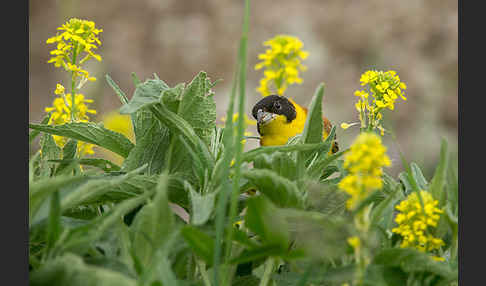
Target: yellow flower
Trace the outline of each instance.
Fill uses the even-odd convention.
[[[362,86],[367,86],[367,90],[356,90],[353,95],[360,97],[356,105],[356,109],[358,110],[362,127],[363,128],[369,127],[369,130],[379,129],[381,135],[384,136],[384,130],[380,123],[382,116],[380,112],[384,109],[394,110],[396,99],[400,96],[403,100],[407,99],[402,90],[406,90],[406,84],[400,81],[400,79],[396,72],[391,70],[385,72],[370,70],[365,72],[361,75],[360,82]],[[368,102],[369,95],[371,95],[371,103]]]
[[[101,61],[101,56],[94,53],[93,49],[97,49],[101,42],[97,36],[103,30],[95,28],[95,22],[73,18],[72,18],[56,30],[63,32],[46,40],[47,44],[57,44],[55,49],[49,53],[54,56],[48,60],[48,63],[54,63],[55,67],[62,67],[73,72],[73,76],[85,76],[89,80],[94,80],[87,73],[75,64],[80,58],[79,64],[82,64],[90,58],[94,58],[99,61]],[[82,52],[86,53],[82,58]]]
[[[59,84],[57,84],[56,87],[55,94],[58,95],[63,95],[65,91],[65,89],[63,85]]]
[[[360,237],[354,236],[353,237],[349,237],[347,240],[348,244],[354,248],[355,249],[359,249],[361,245],[361,242],[359,238]]]
[[[71,121],[71,115],[72,97],[70,93],[64,95],[64,97],[56,97],[53,101],[53,106],[45,108],[45,112],[52,112],[51,116],[48,123],[50,125],[61,125]],[[77,122],[86,122],[90,120],[88,114],[96,114],[96,110],[88,108],[88,104],[94,101],[90,99],[85,99],[84,94],[76,94],[75,99],[75,110],[74,114]],[[80,156],[87,154],[94,154],[93,147],[95,145],[88,143],[79,141],[77,149]],[[62,148],[67,143],[68,139],[62,136],[52,135],[57,145]],[[56,90],[56,94],[62,90],[62,85],[58,84]]]
[[[440,248],[445,243],[439,238],[433,237],[433,228],[436,227],[438,222],[443,211],[437,207],[439,202],[433,199],[432,195],[428,192],[421,190],[420,194],[423,204],[423,208],[416,192],[412,193],[396,207],[399,212],[395,218],[395,222],[399,225],[391,231],[398,234],[402,237],[402,241],[399,247],[409,247],[417,249],[423,252],[429,252]]]
[[[358,124],[360,123],[356,122],[349,124],[345,122],[341,123],[340,127],[345,130],[354,125]]]
[[[260,86],[256,89],[264,96],[266,96],[276,92],[277,94],[282,95],[289,85],[296,83],[300,85],[303,81],[303,79],[299,77],[299,72],[305,71],[306,67],[300,62],[308,57],[308,52],[302,50],[303,44],[298,38],[286,35],[278,35],[273,38],[264,42],[264,46],[270,47],[262,54],[258,55],[259,60],[263,60],[255,65],[255,70],[265,68],[264,77],[260,81]]]
[[[390,166],[391,162],[389,158],[386,154],[386,147],[382,145],[380,137],[373,133],[366,132],[359,135],[350,147],[350,151],[345,155],[343,167],[350,173],[339,182],[338,187],[350,196],[346,203],[347,209],[353,209],[365,198],[373,191],[382,188],[382,182],[381,177],[383,173],[382,166]]]

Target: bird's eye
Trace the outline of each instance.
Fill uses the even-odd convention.
[[[275,102],[274,107],[278,110],[282,109],[281,108],[281,106],[279,102]]]

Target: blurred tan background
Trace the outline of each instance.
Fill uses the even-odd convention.
[[[458,133],[458,22],[457,0],[417,0],[399,1],[371,0],[293,1],[289,0],[265,1],[251,1],[248,55],[247,115],[251,117],[251,108],[261,97],[256,88],[263,72],[254,70],[258,54],[265,51],[262,42],[278,34],[287,34],[299,37],[310,54],[304,63],[309,69],[302,74],[303,84],[290,86],[285,95],[307,107],[318,84],[323,81],[326,85],[323,111],[334,124],[357,121],[354,105],[357,99],[352,93],[360,87],[359,80],[361,74],[368,69],[388,70],[393,69],[407,85],[407,102],[398,100],[394,111],[385,113],[385,127],[393,127],[400,147],[408,160],[416,162],[422,167],[427,179],[431,176],[438,159],[441,137],[448,140],[450,150],[457,153]],[[45,44],[47,38],[56,34],[56,28],[72,17],[95,21],[96,26],[104,30],[100,35],[102,45],[98,51],[103,58],[103,62],[91,61],[85,66],[98,80],[83,87],[84,96],[96,100],[91,106],[99,111],[91,120],[99,122],[104,114],[120,107],[120,102],[103,77],[108,73],[130,98],[135,90],[129,73],[134,72],[143,80],[155,73],[172,87],[180,82],[188,82],[201,70],[206,71],[212,80],[224,79],[214,87],[218,118],[224,116],[227,105],[241,30],[243,7],[243,0],[103,0],[31,0],[29,19],[30,42],[29,75],[29,122],[39,122],[45,114],[44,107],[52,104],[56,82],[67,80],[67,75],[47,62],[52,46]],[[394,166],[386,170],[394,176],[403,169],[397,150],[397,144],[387,135],[384,139]],[[348,147],[358,132],[358,128],[345,130],[338,128],[338,139],[343,148]],[[247,149],[258,146],[257,140],[248,140]]]

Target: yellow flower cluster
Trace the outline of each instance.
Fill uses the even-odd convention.
[[[279,95],[283,95],[288,86],[295,83],[301,84],[304,81],[299,76],[299,71],[305,71],[306,67],[300,62],[308,57],[308,52],[302,50],[303,44],[297,37],[285,35],[278,35],[273,38],[264,42],[264,46],[270,47],[264,53],[259,55],[258,57],[261,61],[255,65],[255,71],[264,68],[264,77],[260,81],[260,85],[257,89],[263,96],[267,96],[275,92]]]
[[[396,206],[396,208],[399,212],[394,220],[398,225],[398,227],[392,229],[392,232],[399,234],[403,237],[400,247],[404,248],[407,247],[415,248],[423,252],[439,249],[444,243],[442,239],[434,237],[432,234],[432,228],[436,227],[443,210],[437,208],[438,200],[434,200],[431,194],[428,192],[421,190],[420,194],[423,204],[423,208],[416,192],[411,193],[406,199]],[[435,260],[441,260],[440,258]]]
[[[383,116],[382,115],[381,111],[387,108],[394,111],[395,102],[399,95],[403,100],[407,99],[404,94],[403,90],[407,88],[406,84],[402,82],[396,72],[392,70],[384,72],[380,71],[369,70],[362,74],[360,78],[360,82],[362,86],[368,85],[368,89],[355,91],[354,95],[360,98],[355,105],[356,109],[359,113],[359,119],[361,123],[361,128],[371,130],[378,129],[383,137],[385,131],[380,123]],[[341,127],[345,129],[353,124],[346,124]],[[371,93],[371,102],[367,101]]]
[[[92,81],[97,80],[93,77],[90,77],[88,72],[82,69],[80,65],[91,58],[101,61],[101,55],[95,54],[93,50],[98,48],[98,45],[102,45],[97,35],[103,30],[95,28],[95,23],[92,21],[83,20],[72,18],[56,30],[63,31],[63,32],[46,40],[46,44],[51,44],[58,43],[56,48],[49,53],[54,56],[47,63],[54,63],[55,67],[64,67],[65,70],[72,72],[73,81],[76,77],[80,77],[84,80],[88,80]],[[82,51],[86,53],[84,57],[81,59],[81,55]],[[79,65],[76,64],[78,59],[80,58]]]
[[[351,196],[346,203],[347,209],[354,209],[371,191],[382,188],[382,182],[381,177],[383,173],[382,166],[390,166],[391,162],[389,158],[386,154],[386,147],[382,145],[380,137],[374,133],[368,132],[364,132],[359,135],[351,146],[349,152],[345,155],[343,167],[350,173],[342,179],[337,186]]]
[[[66,94],[64,92],[65,88],[60,84],[58,84],[54,93],[60,96],[55,98],[51,107],[46,107],[44,112],[52,112],[51,116],[48,123],[50,125],[61,125],[70,122],[71,118],[72,96],[70,93]],[[85,98],[83,94],[75,94],[75,116],[79,122],[87,122],[89,118],[88,114],[96,114],[96,110],[88,108],[88,104],[93,102],[93,100]],[[93,144],[79,141],[78,144],[78,154],[82,155],[89,154],[94,154],[93,148]],[[53,135],[53,137],[57,145],[62,148],[67,142],[67,138],[61,136]]]

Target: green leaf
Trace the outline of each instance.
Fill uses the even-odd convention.
[[[86,175],[84,173],[83,175],[73,176],[58,176],[50,178],[41,179],[30,184],[29,185],[29,227],[33,225],[35,217],[40,208],[46,199],[60,188],[68,184],[80,181],[86,179]]]
[[[270,170],[264,169],[253,169],[251,170],[246,170],[242,171],[242,177],[246,179],[275,204],[281,207],[303,207],[303,195],[295,183],[285,178]]]
[[[269,244],[246,250],[244,250],[241,254],[234,258],[230,260],[230,264],[239,264],[262,259],[266,257],[273,256],[280,256],[286,251],[282,249],[282,245],[278,244]]]
[[[212,213],[214,208],[214,204],[217,193],[213,192],[204,194],[197,193],[189,183],[185,182],[185,186],[188,191],[190,195],[191,206],[192,210],[191,215],[191,223],[194,225],[201,225],[205,223],[209,218]]]
[[[279,247],[284,250],[288,249],[289,238],[288,227],[284,218],[279,213],[278,208],[273,205],[271,201],[262,196],[257,196],[249,199],[247,203],[247,212],[245,216],[245,225],[252,231],[261,236],[264,242],[268,244],[281,246]]]
[[[50,134],[43,134],[40,144],[41,146],[41,150],[40,173],[41,178],[49,177],[54,172],[55,164],[49,163],[48,164],[48,160],[59,159],[61,155],[61,150],[56,144],[53,138]]]
[[[176,132],[184,137],[190,144],[194,148],[194,152],[198,155],[206,170],[207,169],[210,174],[214,167],[214,160],[209,152],[208,147],[200,137],[198,137],[191,125],[181,117],[167,109],[163,104],[156,104],[158,105],[151,106],[151,110],[159,121],[164,124],[168,126],[171,132]]]
[[[442,277],[449,281],[456,280],[458,274],[457,269],[450,268],[446,263],[434,261],[429,254],[421,252],[417,250],[409,248],[394,248],[390,249],[384,249],[374,257],[373,264],[384,265],[388,267],[394,266],[399,267],[404,271],[408,273],[413,272],[428,272],[433,273]]]
[[[125,171],[131,171],[145,164],[148,164],[147,171],[148,174],[159,174],[163,169],[166,159],[167,152],[170,141],[170,134],[168,128],[160,124],[150,111],[142,109],[136,113],[136,129],[138,134],[136,134],[136,144],[126,159],[124,160],[122,168]]]
[[[326,155],[323,160],[321,159],[314,163],[309,166],[308,167],[306,174],[309,178],[313,179],[317,179],[321,178],[323,174],[325,169],[332,163],[347,152],[350,149],[346,149],[330,155]]]
[[[127,180],[137,175],[144,168],[140,168],[124,175],[120,176],[102,178],[94,179],[88,181],[72,191],[62,199],[61,203],[61,207],[63,211],[77,206],[83,204],[89,204],[102,201],[100,198],[108,192],[112,191],[112,188],[120,185]]]
[[[75,123],[67,123],[62,125],[50,126],[52,125],[34,124],[29,123],[29,128],[47,133],[66,137],[94,144],[114,152],[124,157],[128,156],[129,152],[134,146],[123,134],[112,131],[92,122],[77,122]]]
[[[46,239],[47,243],[47,252],[49,255],[51,250],[55,244],[58,240],[62,230],[61,223],[60,219],[61,215],[60,198],[59,191],[55,191],[51,196],[50,206],[50,210],[48,220],[47,235]]]
[[[120,114],[128,114],[133,113],[144,107],[151,105],[160,101],[161,96],[163,91],[169,89],[169,86],[163,81],[159,79],[148,79],[144,83],[136,85],[136,88],[133,96],[127,104],[123,105],[120,109]]]
[[[279,175],[283,177],[293,181],[297,180],[297,170],[296,172],[297,167],[296,162],[288,154],[280,152],[276,152],[272,154],[263,154],[255,158],[253,162],[254,169],[268,169],[273,171]]]
[[[69,165],[68,164],[75,162],[78,164],[96,167],[106,172],[119,171],[120,171],[120,167],[112,162],[108,160],[99,158],[82,158],[80,159],[73,159],[51,160],[48,161]]]
[[[426,190],[428,184],[422,173],[421,169],[419,167],[416,163],[412,162],[410,165],[413,177],[417,183],[418,187],[423,190]]]
[[[166,173],[162,173],[156,188],[157,192],[153,200],[143,207],[137,214],[131,227],[133,235],[133,247],[138,258],[143,266],[147,266],[152,262],[153,256],[157,249],[163,245],[172,229],[174,224],[174,219],[173,214],[169,207],[167,195],[168,180],[168,176]]]
[[[270,154],[276,152],[282,152],[305,151],[311,151],[316,150],[325,145],[327,143],[323,142],[322,143],[312,144],[299,144],[291,145],[269,146],[259,147],[246,152],[242,154],[242,162],[247,162],[252,161],[258,156],[262,154]]]
[[[122,104],[126,104],[129,102],[128,98],[125,94],[119,87],[112,79],[107,73],[105,76],[105,77],[108,83],[112,88],[118,96]]]
[[[444,187],[446,182],[446,176],[448,165],[448,157],[447,153],[448,145],[446,140],[442,139],[441,143],[440,158],[438,165],[436,168],[434,175],[431,181],[429,190],[435,199],[439,200],[439,207],[442,207],[445,203],[446,196],[446,192]]]
[[[308,258],[329,259],[335,259],[344,256],[348,246],[345,242],[348,237],[352,236],[352,222],[349,217],[325,215],[319,212],[311,211],[305,211],[293,209],[281,209],[281,213],[288,225],[291,237],[295,244],[295,249],[302,249]]]
[[[323,134],[323,125],[322,106],[322,102],[324,94],[324,85],[322,82],[318,87],[315,93],[309,106],[309,110],[302,135],[302,143],[317,143],[322,142]]]
[[[36,130],[34,130],[29,133],[29,145],[32,144],[33,140],[40,134],[40,131]],[[40,124],[47,124],[49,121],[51,115],[49,112],[43,119]]]
[[[60,286],[66,285],[79,286],[85,285],[102,286],[136,286],[137,282],[121,273],[99,267],[89,265],[84,263],[82,258],[73,254],[67,253],[61,257],[48,262],[38,270],[30,274],[29,277],[30,285],[37,286],[45,285]]]
[[[62,153],[63,154],[63,158],[62,162],[59,165],[56,170],[56,175],[67,174],[71,171],[72,173],[72,168],[67,168],[70,164],[66,162],[66,161],[74,159],[76,155],[77,151],[77,141],[71,139],[64,145]],[[71,167],[73,163],[73,161],[72,160],[71,162]]]
[[[208,265],[208,266],[212,265],[213,261],[214,245],[214,239],[205,233],[194,227],[187,224],[181,231],[182,236],[189,245],[196,255],[203,259]]]
[[[121,223],[122,217],[140,205],[146,202],[147,198],[153,195],[153,191],[149,190],[142,194],[133,198],[125,200],[122,202],[117,204],[107,212],[103,213],[103,215],[91,220],[87,224],[75,228],[70,231],[67,237],[62,244],[58,244],[60,251],[67,251],[84,253],[91,244],[102,236],[105,232],[116,224]]]
[[[200,71],[195,77],[187,86],[184,90],[178,110],[178,115],[185,119],[193,128],[196,134],[209,146],[212,133],[214,130],[216,118],[216,105],[213,97],[214,93],[210,91],[212,84],[205,72]]]

